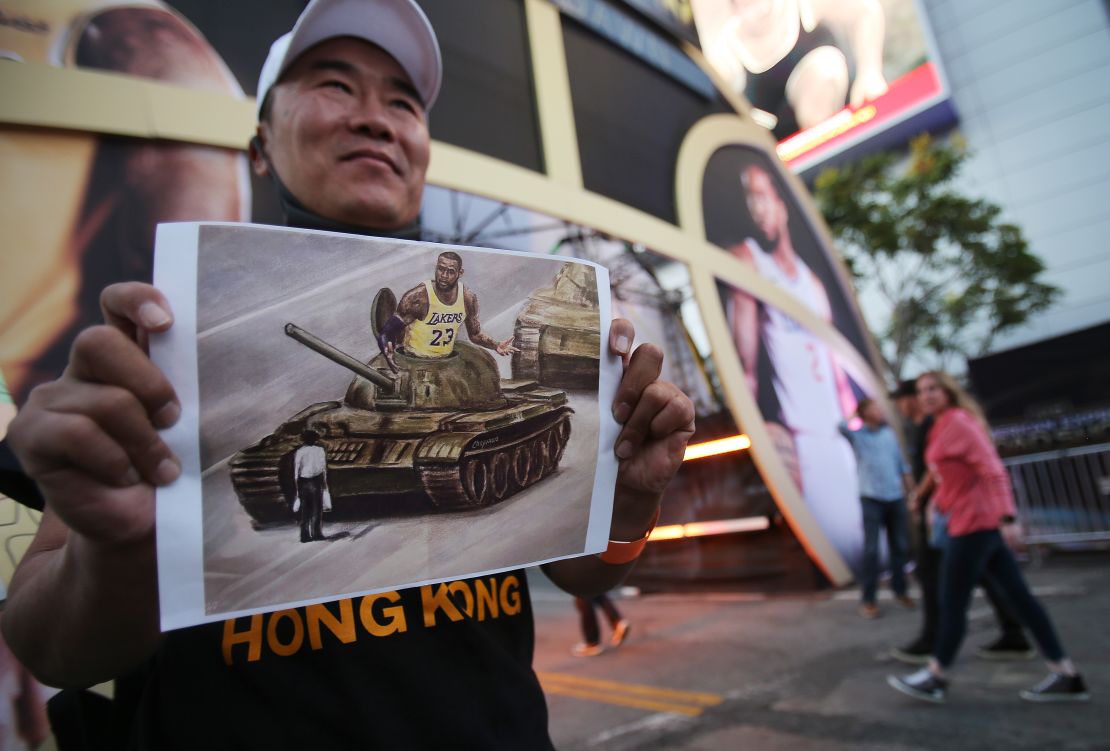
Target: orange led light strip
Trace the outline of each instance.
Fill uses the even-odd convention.
[[[650,534],[647,541],[669,540],[712,535],[767,530],[771,524],[766,516],[697,522],[682,524],[657,526]]]
[[[746,434],[738,435],[689,446],[685,450],[683,461],[686,461],[733,452],[745,450],[751,447],[751,440]]]

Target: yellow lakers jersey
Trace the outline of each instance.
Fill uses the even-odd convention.
[[[428,296],[429,304],[428,314],[424,319],[414,322],[407,327],[404,344],[407,353],[418,357],[439,358],[446,357],[452,353],[455,339],[466,317],[464,298],[465,291],[462,284],[458,283],[458,292],[455,302],[450,305],[443,303],[436,294],[432,280],[426,280],[424,284]]]

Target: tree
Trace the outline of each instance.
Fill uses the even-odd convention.
[[[1060,293],[1058,288],[1038,280],[1045,266],[1031,251],[1019,227],[1000,220],[1001,208],[991,202],[962,195],[953,184],[968,157],[962,142],[941,143],[924,134],[911,142],[909,154],[879,153],[845,166],[825,170],[817,177],[815,196],[863,299],[883,301],[865,312],[891,374],[901,381],[909,357],[929,366],[950,369],[956,356],[968,357],[988,349],[999,334],[1023,324],[1033,314],[1049,307]]]

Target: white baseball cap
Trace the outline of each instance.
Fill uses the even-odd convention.
[[[256,113],[260,119],[262,106],[267,94],[290,65],[304,52],[315,45],[331,38],[347,36],[363,39],[381,48],[394,57],[408,75],[427,109],[431,108],[439,92],[442,81],[442,58],[436,35],[426,16],[414,0],[312,0],[302,13],[291,31],[278,38],[272,45],[261,71],[257,88]]]

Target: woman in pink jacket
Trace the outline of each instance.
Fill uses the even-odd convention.
[[[941,565],[939,630],[928,666],[906,677],[888,676],[888,683],[895,689],[919,699],[941,703],[945,698],[947,686],[945,672],[954,660],[964,636],[972,591],[981,575],[989,576],[1004,594],[1020,620],[1030,630],[1052,673],[1043,681],[1019,695],[1029,701],[1083,701],[1090,698],[1084,682],[1062,648],[1049,616],[1030,590],[1000,531],[1001,524],[1014,518],[1014,502],[1009,477],[992,442],[980,408],[949,374],[931,371],[917,378],[917,397],[922,410],[936,420],[928,436],[925,458],[936,486],[933,501],[939,514],[947,520],[948,538]]]

